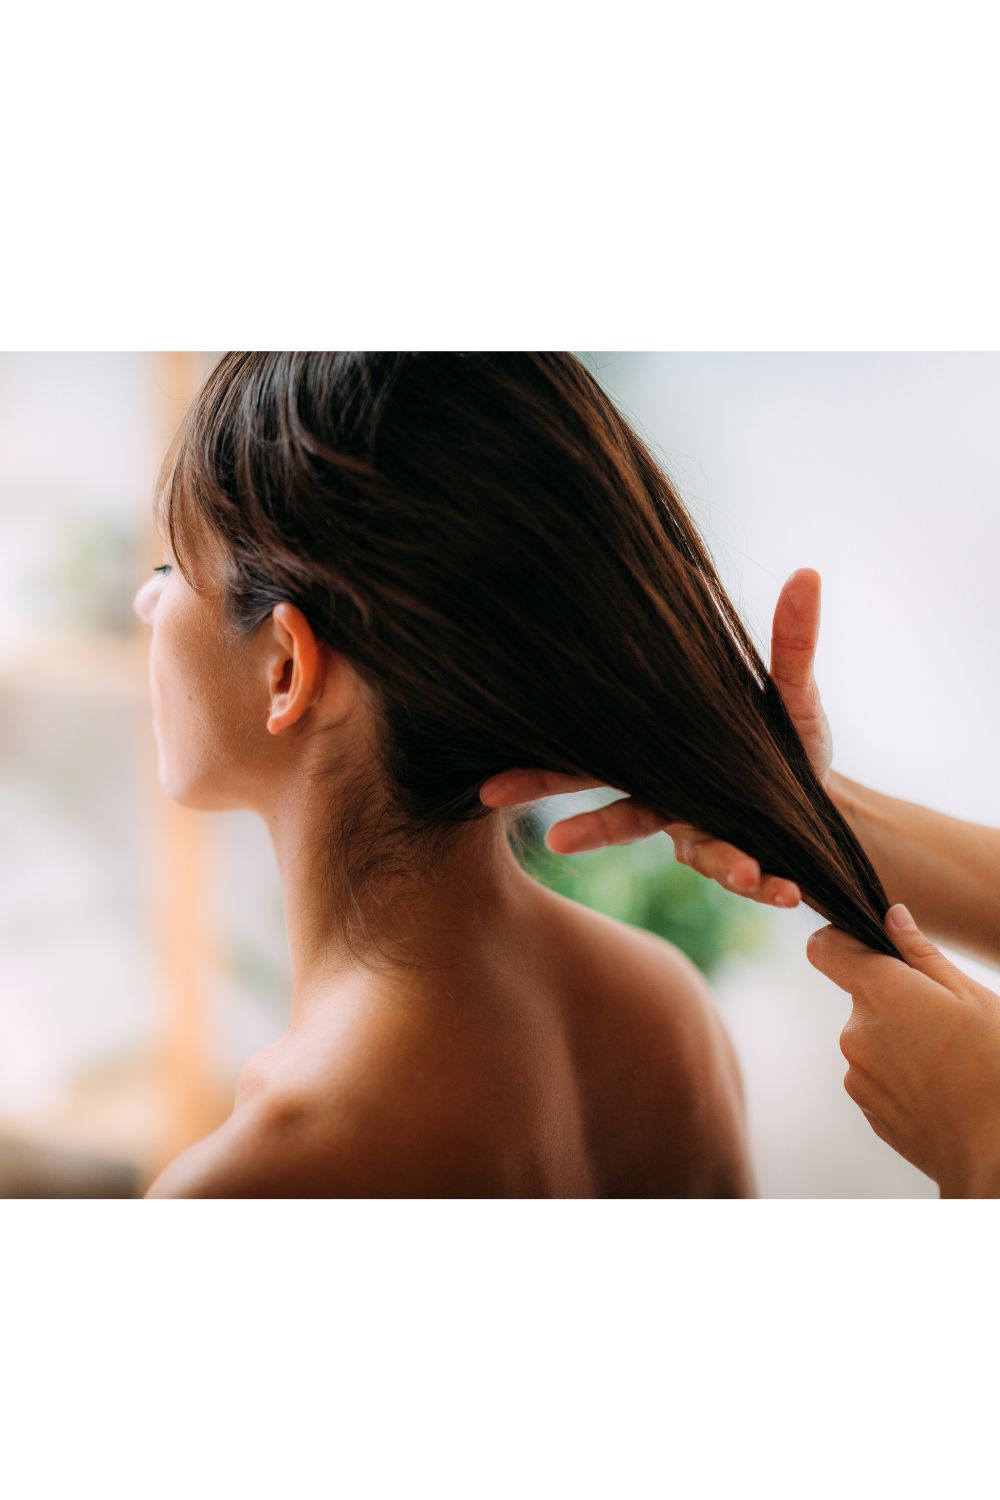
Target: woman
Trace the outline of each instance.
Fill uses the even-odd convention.
[[[832,770],[832,738],[813,672],[820,617],[820,577],[813,569],[799,569],[786,583],[775,609],[770,669],[820,780],[857,835],[894,902],[885,925],[905,962],[876,952],[830,925],[812,934],[806,950],[811,963],[852,996],[852,1013],[840,1037],[849,1065],[844,1084],[878,1135],[939,1184],[943,1196],[1000,1196],[1000,997],[959,971],[925,936],[909,911],[942,940],[1000,966],[1000,831],[946,816],[866,788]],[[762,879],[759,862],[728,843],[688,825],[668,824],[678,858],[708,877],[764,903],[795,905],[799,895],[793,883]],[[653,831],[655,816],[630,797],[598,812],[582,813],[553,826],[547,840],[560,853],[630,842]],[[481,790],[486,803],[500,807],[594,784],[584,778],[552,778],[542,771],[516,771],[493,778]]]
[[[487,810],[478,796],[484,779],[510,765],[535,764],[562,775],[589,771],[634,793],[661,823],[668,812],[756,847],[775,870],[794,871],[815,908],[866,944],[896,952],[881,926],[886,901],[870,864],[818,780],[786,711],[670,483],[582,365],[569,355],[263,354],[226,355],[192,406],[165,463],[156,506],[168,557],[135,599],[151,631],[151,690],[163,788],[193,808],[251,807],[267,821],[280,867],[292,961],[292,1017],[284,1036],[243,1070],[231,1119],[161,1173],[153,1194],[744,1194],[751,1189],[736,1061],[700,976],[671,945],[580,908],[534,883],[510,849],[511,814]]]

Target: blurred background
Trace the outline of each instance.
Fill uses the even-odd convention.
[[[0,354],[0,962],[0,1196],[128,1196],[140,1193],[168,1159],[227,1115],[239,1066],[284,1029],[289,979],[279,886],[267,833],[250,813],[195,814],[168,803],[159,790],[146,687],[146,636],[130,609],[134,590],[161,558],[149,511],[154,475],[169,437],[216,355],[204,354]],[[1000,825],[1000,789],[992,772],[1000,715],[996,684],[1000,459],[991,438],[1000,387],[1000,357],[990,355],[584,354],[587,363],[670,470],[766,660],[772,607],[787,573],[807,563],[823,573],[825,610],[817,671],[834,733],[836,767],[856,780],[960,816]],[[936,1189],[877,1139],[843,1090],[838,1036],[850,1003],[804,959],[813,913],[766,911],[720,890],[674,862],[668,838],[562,860],[539,849],[545,824],[601,797],[587,794],[544,804],[527,857],[538,875],[573,897],[673,940],[706,972],[743,1063],[758,1191],[774,1197],[923,1197]],[[1000,975],[954,953],[969,973],[998,988]]]

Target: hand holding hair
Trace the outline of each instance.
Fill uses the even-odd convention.
[[[545,841],[552,851],[567,855],[606,846],[636,842],[662,830],[674,840],[676,858],[710,879],[753,900],[781,907],[795,907],[802,897],[796,882],[762,872],[758,861],[734,846],[683,822],[667,822],[635,798],[626,796],[603,808],[582,812],[551,826]],[[770,671],[819,780],[826,785],[832,759],[832,737],[813,672],[820,622],[821,577],[813,568],[799,568],[785,582],[776,604],[772,629]],[[601,782],[539,770],[515,769],[490,778],[480,789],[481,800],[489,806],[502,807],[528,802],[548,796],[597,788]]]
[[[849,1064],[843,1085],[881,1138],[938,1184],[943,1197],[1000,1197],[1000,997],[963,973],[920,931],[906,907],[896,903],[886,915],[886,929],[906,962],[875,952],[847,934],[828,925],[812,934],[806,949],[810,963],[852,996],[853,1009],[841,1035],[841,1049]]]

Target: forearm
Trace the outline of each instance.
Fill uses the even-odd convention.
[[[1000,831],[955,818],[866,788],[833,770],[828,777],[828,791],[853,830],[880,877],[890,904],[901,901],[910,909],[919,927],[942,943],[952,944],[991,963],[1000,963]]]

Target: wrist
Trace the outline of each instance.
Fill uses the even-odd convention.
[[[1000,1198],[1000,1148],[991,1143],[990,1147],[976,1154],[960,1174],[942,1176],[939,1182],[940,1198]]]

